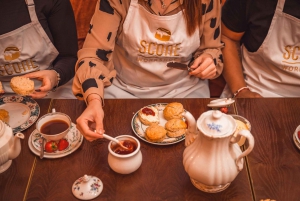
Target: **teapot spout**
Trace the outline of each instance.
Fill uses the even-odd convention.
[[[20,133],[16,133],[18,134],[15,134],[13,141],[13,143],[10,147],[8,155],[8,159],[11,160],[15,158],[20,154],[21,148],[21,144],[20,139],[24,139],[24,134]]]
[[[185,146],[188,146],[193,143],[197,136],[199,131],[197,129],[196,121],[192,114],[190,112],[186,111],[183,113],[183,117],[185,118],[188,125],[187,132],[186,130],[185,142]]]

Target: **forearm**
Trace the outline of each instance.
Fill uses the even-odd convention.
[[[227,83],[232,93],[236,92],[239,89],[246,86],[246,85],[243,74],[241,58],[239,41],[235,41],[223,35],[221,40],[225,43],[225,47],[222,49],[224,61],[223,76]]]
[[[53,70],[60,74],[60,81],[58,86],[64,85],[66,83],[74,77],[75,71],[75,66],[77,59],[77,57],[76,56],[70,57],[62,57],[58,56],[53,63]]]

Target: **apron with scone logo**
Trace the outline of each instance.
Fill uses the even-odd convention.
[[[34,71],[47,69],[50,68],[53,61],[57,56],[58,52],[50,40],[39,22],[36,14],[35,7],[33,0],[28,0],[26,2],[30,16],[31,22],[17,29],[7,33],[0,35],[0,81],[2,82],[5,93],[13,93],[9,85],[10,79],[15,76],[20,76]],[[41,83],[35,79],[35,85],[40,85]]]
[[[282,12],[286,0],[279,0],[267,36],[259,49],[255,52],[248,52],[244,46],[242,47],[243,59],[243,64],[246,82],[251,90],[259,93],[265,97],[300,97],[300,33],[300,19]]]
[[[149,12],[142,6],[138,4],[138,0],[132,0],[125,20],[123,26],[123,33],[117,40],[113,54],[114,67],[118,73],[111,86],[105,88],[104,98],[151,98],[156,97],[160,98],[185,97],[209,97],[208,80],[202,80],[196,77],[189,75],[187,70],[180,70],[166,67],[167,62],[174,61],[188,64],[192,58],[192,54],[200,47],[199,29],[196,30],[193,35],[187,36],[185,19],[182,12],[169,16],[162,16],[154,15]]]

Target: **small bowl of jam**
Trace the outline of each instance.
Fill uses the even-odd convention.
[[[140,143],[135,137],[128,135],[122,135],[117,137],[116,138],[128,149],[125,149],[120,146],[116,143],[112,141],[111,140],[108,146],[109,153],[108,156],[108,163],[111,169],[118,173],[123,174],[129,174],[137,170],[140,166],[142,162],[142,155],[140,149]]]

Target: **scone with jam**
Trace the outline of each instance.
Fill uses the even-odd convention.
[[[149,126],[153,124],[158,124],[159,122],[159,113],[156,107],[152,106],[147,106],[142,108],[141,108],[138,113],[139,120],[145,125],[147,125]]]

